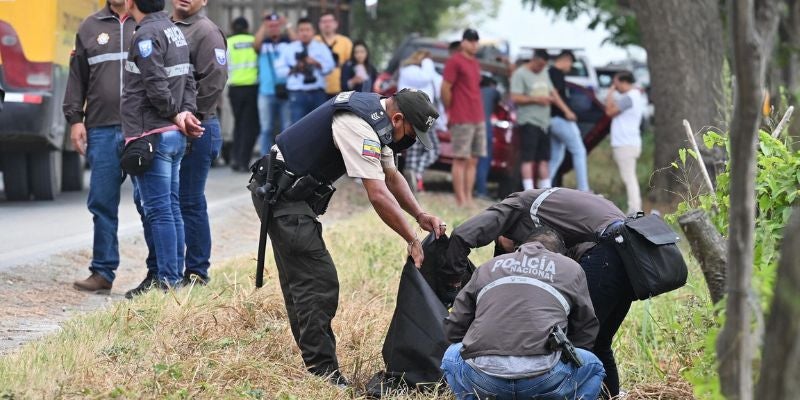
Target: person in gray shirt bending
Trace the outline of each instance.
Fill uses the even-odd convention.
[[[585,274],[576,262],[563,255],[565,247],[559,235],[550,228],[541,227],[536,229],[515,252],[496,257],[479,267],[457,297],[451,312],[445,321],[445,333],[452,344],[445,353],[441,367],[447,382],[458,399],[491,397],[497,399],[536,398],[543,395],[553,398],[597,399],[605,373],[601,361],[587,349],[592,348],[599,326],[589,296]],[[580,362],[568,360],[569,349],[550,343],[551,332],[561,329],[575,348],[573,354]]]

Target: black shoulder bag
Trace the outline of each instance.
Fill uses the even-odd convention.
[[[687,267],[677,243],[681,238],[657,215],[645,215],[641,212],[636,215],[627,219],[619,233],[613,240],[618,253],[622,259],[637,299],[642,300],[677,289],[685,285],[688,273]]]

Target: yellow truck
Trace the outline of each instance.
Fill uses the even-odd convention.
[[[77,152],[73,151],[69,137],[69,130],[62,111],[62,103],[69,73],[69,58],[75,42],[75,35],[82,20],[105,5],[105,0],[0,0],[0,85],[5,91],[5,103],[0,115],[0,167],[3,177],[6,200],[53,200],[62,190],[81,190],[83,186],[83,161]]]

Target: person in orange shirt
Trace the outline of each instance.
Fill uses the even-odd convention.
[[[353,46],[352,41],[346,36],[337,33],[338,27],[338,22],[334,13],[328,12],[321,16],[318,23],[320,34],[315,36],[315,40],[319,41],[326,45],[331,51],[336,66],[331,73],[326,76],[326,93],[330,98],[343,90],[340,80],[341,72],[341,68],[351,57]]]

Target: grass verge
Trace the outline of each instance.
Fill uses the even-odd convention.
[[[193,287],[166,294],[153,292],[68,321],[59,333],[29,344],[16,353],[0,359],[0,398],[214,398],[325,399],[354,398],[372,374],[383,368],[380,351],[394,305],[405,248],[403,241],[382,224],[371,208],[362,209],[325,228],[325,239],[337,265],[341,283],[339,311],[334,323],[342,369],[356,386],[343,392],[306,373],[290,333],[272,259],[268,257],[266,286],[261,290],[253,290],[253,253],[215,268],[212,283],[206,287]],[[624,386],[630,389],[632,398],[651,398],[655,391],[665,399],[691,398],[691,389],[681,375],[686,368],[702,361],[702,343],[711,315],[706,290],[697,268],[693,266],[688,287],[652,300],[635,303],[615,342]],[[477,211],[455,209],[450,195],[423,195],[422,200],[428,209],[443,216],[452,227]],[[490,259],[491,249],[487,247],[473,253],[472,258],[476,263]],[[431,396],[398,394],[397,398],[422,399]]]

